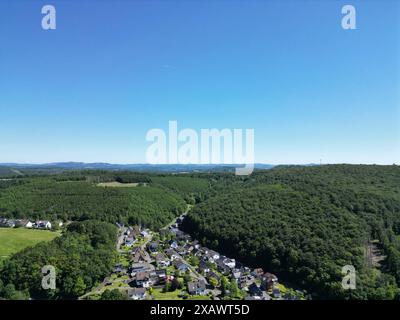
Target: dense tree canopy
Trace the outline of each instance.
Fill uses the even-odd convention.
[[[225,191],[195,207],[184,223],[184,228],[209,245],[249,263],[255,266],[260,265],[313,292],[316,297],[345,298],[394,298],[398,291],[397,286],[400,285],[399,271],[400,175],[400,168],[395,166],[360,166],[338,165],[336,166],[300,167],[280,167],[263,172],[258,172],[246,178],[234,178],[227,176],[219,176],[220,183],[226,185]],[[381,252],[388,257],[380,270],[370,267],[366,260],[366,250],[370,240],[379,240]],[[341,287],[341,267],[349,264],[355,266],[358,275],[356,291],[344,291]]]
[[[89,290],[111,272],[116,260],[116,250],[115,245],[117,234],[117,228],[109,223],[91,220],[81,222],[75,222],[69,225],[67,230],[62,236],[47,243],[40,243],[34,247],[25,249],[13,255],[0,270],[0,279],[4,288],[9,287],[9,291],[3,291],[3,297],[8,298],[10,294],[16,295],[18,293],[29,292],[30,296],[37,299],[68,298],[76,298]],[[42,267],[48,265],[55,266],[56,275],[56,290],[42,288]]]
[[[122,188],[99,187],[94,183],[83,181],[58,181],[47,177],[43,178],[31,178],[24,181],[20,180],[18,184],[11,184],[6,188],[0,188],[0,216],[35,219],[65,220],[77,220],[96,219],[104,221],[138,224],[154,228],[161,227],[169,222],[177,215],[185,210],[186,206],[182,197],[164,188],[149,186],[142,186]]]

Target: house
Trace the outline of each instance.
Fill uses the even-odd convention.
[[[134,289],[129,289],[127,290],[127,294],[130,299],[137,300],[143,300],[147,296],[146,289],[147,288],[132,288]]]
[[[264,292],[262,294],[262,300],[271,300],[272,299],[270,295],[268,293]]]
[[[248,295],[243,299],[246,300],[250,300],[248,301],[255,300],[261,300],[261,297],[259,296],[254,296]]]
[[[191,254],[197,257],[201,257],[201,252],[198,248],[194,247],[194,248],[191,252]]]
[[[183,272],[187,272],[185,271],[189,270],[189,266],[182,261],[183,260],[178,259],[173,261],[174,265],[178,271]]]
[[[14,228],[16,226],[14,220],[8,220],[7,223],[7,227]]]
[[[33,223],[31,221],[24,219],[18,219],[20,220],[15,220],[15,225],[19,227],[31,228],[33,227]]]
[[[216,262],[218,271],[222,273],[229,273],[230,271],[229,267],[225,264],[224,263],[222,260],[217,260]]]
[[[203,257],[203,251],[200,250],[202,249],[194,249],[192,253],[194,256],[202,259]]]
[[[235,268],[236,264],[236,263],[235,259],[231,259],[227,258],[223,260],[223,263],[231,269]]]
[[[179,258],[180,257],[176,251],[172,249],[169,249],[165,250],[166,255],[170,258],[170,261],[173,261]]]
[[[24,226],[24,227],[29,228],[33,228],[33,223],[31,221],[27,221],[25,225]]]
[[[251,271],[249,267],[243,266],[238,262],[236,263],[239,268],[240,265],[240,270],[244,273],[250,273],[250,271]]]
[[[148,259],[146,259],[146,255],[140,247],[136,247],[132,252],[132,259],[133,263],[139,263],[144,262]]]
[[[154,270],[154,266],[150,265],[152,264],[144,263],[133,263],[130,268],[129,271],[129,272],[132,277],[141,272],[148,272]]]
[[[237,282],[238,282],[242,274],[239,270],[238,272],[236,268],[235,270],[232,271],[232,278]]]
[[[163,255],[164,254],[158,253],[155,258],[155,259],[157,266],[166,267],[170,265],[170,263],[169,259],[168,259]]]
[[[238,284],[239,288],[243,289],[247,287],[249,285],[254,282],[254,277],[251,275],[247,274],[247,275],[242,273],[238,281]]]
[[[193,245],[195,249],[199,249],[200,247],[199,241],[198,240],[194,240],[192,243],[192,245]]]
[[[164,269],[159,269],[155,271],[155,273],[159,278],[166,279],[167,275],[167,271]]]
[[[193,282],[189,282],[188,285],[188,293],[191,295],[203,295],[205,294],[206,286],[204,281],[202,280],[198,280],[200,281]]]
[[[213,262],[219,259],[220,257],[219,253],[218,253],[215,251],[211,250],[207,250],[207,253],[206,251],[205,255],[210,262]]]
[[[146,230],[142,230],[140,233],[141,236],[145,238],[149,236],[149,232]]]
[[[133,281],[133,286],[138,287],[149,288],[151,284],[149,272],[137,272],[135,278],[130,284],[130,286]]]
[[[265,273],[262,277],[262,286],[264,289],[265,290],[272,290],[274,287],[278,282],[278,280],[277,276],[271,273]]]
[[[50,222],[46,220],[38,220],[40,221],[36,221],[33,226],[34,228],[43,229],[51,229],[52,226]]]
[[[135,237],[134,237],[130,235],[126,237],[125,240],[125,246],[131,247],[132,246],[133,246],[136,241]]]
[[[114,273],[122,273],[124,269],[122,265],[123,264],[116,264],[114,268]]]
[[[187,253],[186,249],[184,247],[180,247],[180,246],[176,248],[177,253],[182,256],[185,256]]]
[[[243,289],[247,288],[247,281],[246,281],[241,278],[238,280],[237,281],[238,287],[243,290]]]
[[[148,246],[149,251],[152,252],[157,252],[158,250],[158,243],[156,242],[151,242]]]
[[[172,249],[176,249],[178,246],[178,245],[177,241],[173,240],[170,240],[169,242],[170,246]]]
[[[279,299],[277,298],[281,298],[281,293],[279,288],[274,288],[272,291],[272,295],[273,297]]]
[[[206,273],[208,273],[210,270],[210,268],[207,262],[203,260],[200,260],[198,268],[199,272]]]
[[[248,295],[243,299],[248,300],[271,300],[271,297],[267,294],[264,292],[260,295],[252,296],[253,295]]]
[[[150,274],[152,285],[153,286],[161,286],[165,284],[167,280],[167,271],[164,269],[159,269],[151,272]]]
[[[262,290],[258,287],[256,283],[253,282],[248,288],[248,291],[250,295],[255,296],[261,296],[262,294]]]
[[[183,248],[185,249],[187,253],[191,253],[194,249],[194,246],[189,242],[185,244]]]
[[[14,228],[16,225],[14,220],[4,218],[0,218],[0,226],[3,227]]]
[[[24,222],[24,227],[29,229],[33,228],[33,222],[32,222],[28,220],[27,219],[25,224]]]
[[[262,277],[264,274],[264,272],[262,268],[257,268],[253,270],[252,275],[257,278],[262,278]]]

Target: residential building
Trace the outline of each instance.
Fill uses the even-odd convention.
[[[202,280],[198,280],[200,281],[193,282],[189,282],[188,285],[188,293],[191,295],[203,295],[205,294],[206,286],[204,281]]]
[[[137,300],[144,300],[147,295],[146,288],[132,288],[134,289],[129,289],[127,290],[127,294],[130,299]]]

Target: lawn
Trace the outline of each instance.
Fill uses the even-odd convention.
[[[2,261],[11,255],[27,247],[36,245],[38,243],[44,241],[49,241],[53,239],[61,233],[57,232],[54,232],[46,230],[35,230],[23,228],[0,228],[0,262]]]
[[[182,298],[178,296],[181,292],[181,290],[177,290],[170,292],[162,292],[162,289],[153,289],[153,295],[155,300],[182,300]]]
[[[183,300],[183,298],[178,296],[182,291],[180,290],[176,290],[172,292],[162,292],[162,289],[153,289],[153,296],[155,300]],[[210,296],[200,295],[201,296],[193,295],[193,296],[189,295],[187,299],[188,300],[210,300]]]
[[[211,300],[209,296],[205,295],[191,295],[193,296],[189,296],[188,300]]]

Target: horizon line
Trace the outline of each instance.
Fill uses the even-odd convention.
[[[118,163],[98,161],[87,162],[81,161],[57,161],[53,162],[43,162],[39,163],[29,162],[0,162],[0,166],[22,165],[41,166],[47,165],[68,164],[78,164],[89,165],[93,164],[116,165],[124,166],[135,165],[162,166],[172,165],[177,166],[177,165],[184,166],[196,165],[200,166],[215,165],[221,166],[222,165],[232,166],[245,165],[245,163],[188,163],[184,164],[180,163],[164,163],[154,164],[141,162],[133,163]],[[387,163],[382,163],[350,162],[314,162],[288,163],[259,162],[255,162],[250,164],[259,165],[269,165],[273,166],[284,165],[338,165],[342,164],[357,165],[399,165],[395,162]]]

